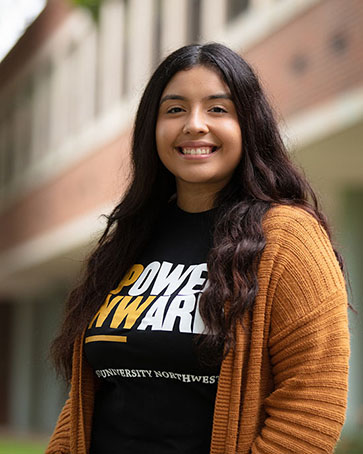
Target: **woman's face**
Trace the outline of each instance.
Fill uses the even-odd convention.
[[[228,87],[216,72],[203,66],[197,66],[176,73],[167,85],[161,97],[156,127],[156,141],[158,154],[163,164],[176,178],[178,187],[184,184],[198,184],[198,188],[210,185],[217,191],[227,184],[241,159],[242,151],[242,136],[234,104]]]

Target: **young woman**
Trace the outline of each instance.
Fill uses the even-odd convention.
[[[347,323],[347,303],[341,258],[331,245],[329,229],[311,188],[289,159],[270,108],[253,71],[241,57],[221,44],[189,45],[174,52],[161,63],[146,86],[136,117],[132,147],[132,176],[127,192],[109,217],[107,227],[89,261],[83,280],[68,298],[64,323],[51,351],[58,369],[70,381],[71,389],[46,453],[50,454],[177,454],[243,454],[332,453],[345,417],[349,347]]]

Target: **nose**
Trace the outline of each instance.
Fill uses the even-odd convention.
[[[183,133],[188,134],[192,134],[207,133],[209,130],[204,114],[199,109],[195,109],[190,112],[186,119],[185,124],[183,129]]]

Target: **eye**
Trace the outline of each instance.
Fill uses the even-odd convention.
[[[169,114],[179,113],[183,111],[184,110],[180,107],[171,107],[173,108],[169,108],[167,111],[168,115]]]
[[[216,106],[212,108],[209,110],[216,113],[227,113],[227,110],[225,108],[218,106]]]

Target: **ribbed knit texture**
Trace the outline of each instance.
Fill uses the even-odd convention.
[[[243,326],[237,326],[237,344],[222,363],[216,401],[210,454],[301,454],[332,453],[344,421],[346,405],[349,347],[346,292],[343,278],[326,234],[312,216],[297,208],[278,206],[269,211],[264,222],[267,243],[260,262],[258,275],[259,289],[252,314],[246,314]],[[83,359],[81,338],[74,345],[73,373],[70,396],[61,414],[47,450],[45,454],[87,454],[90,442],[94,389],[94,380],[92,370]]]

